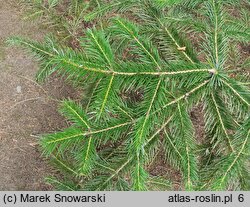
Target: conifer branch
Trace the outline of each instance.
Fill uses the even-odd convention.
[[[216,8],[216,4],[215,0],[211,1],[213,2],[213,8],[215,17],[214,34],[214,39],[215,49],[216,63],[216,67],[220,66],[219,65],[219,56],[218,52],[219,54],[218,50],[219,52],[218,45],[218,18]]]
[[[106,92],[105,95],[103,102],[101,106],[100,113],[99,111],[98,118],[100,118],[100,116],[101,116],[103,112],[108,99],[109,94],[111,90],[112,85],[114,80],[114,75],[112,75],[110,81]]]
[[[109,178],[108,176],[108,180],[107,178],[99,188],[98,186],[98,189],[95,190],[102,189],[103,185],[104,186],[111,180],[116,176],[118,175],[120,171],[121,171],[130,163],[132,159],[129,159],[121,165]]]
[[[146,115],[144,119],[144,121],[141,128],[140,128],[138,140],[138,144],[139,150],[137,147],[137,154],[140,150],[141,152],[141,149],[143,146],[142,142],[143,144],[142,138],[143,140],[144,129],[150,115],[152,108],[153,105],[157,94],[159,88],[162,81],[161,78],[158,82],[156,87],[151,101],[148,109],[146,113]]]
[[[78,173],[74,170],[61,161],[55,156],[54,155],[51,157],[54,157],[52,158],[56,160],[56,163],[58,163],[65,168],[70,172],[76,176],[78,176]]]
[[[180,152],[179,151],[173,143],[171,139],[169,137],[166,131],[166,129],[164,129],[165,136],[175,151],[179,156],[181,159],[184,159]]]
[[[250,102],[247,101],[242,95],[237,92],[237,90],[236,90],[226,81],[222,79],[221,81],[229,88],[230,88],[231,91],[237,96],[245,103],[249,106],[250,106]]]
[[[205,80],[205,81],[196,87],[192,89],[188,92],[178,98],[177,98],[174,100],[166,104],[162,107],[163,109],[168,107],[181,101],[182,100],[187,98],[194,93],[209,83],[210,80]],[[156,113],[158,111],[157,109]],[[159,110],[161,110],[160,108]]]
[[[71,135],[56,139],[49,140],[45,143],[47,144],[51,144],[59,142],[59,143],[63,141],[74,139],[76,139],[80,137],[84,137],[92,135],[98,134],[109,131],[119,128],[124,127],[122,126],[127,126],[133,123],[134,122],[124,122],[126,123],[119,124],[115,126],[110,127],[98,130],[89,132],[84,132],[78,133]]]
[[[57,54],[54,54],[50,52],[43,50],[28,42],[23,40],[18,40],[19,43],[24,45],[37,51],[49,56],[49,57],[52,58],[51,63],[54,58],[55,60],[72,66],[76,68],[85,70],[87,71],[110,76],[129,76],[127,77],[134,76],[171,76],[188,74],[197,73],[210,73],[210,74],[215,72],[215,68],[210,68],[204,69],[206,68],[190,69],[183,69],[179,71],[170,71],[154,72],[150,71],[140,72],[125,72],[104,70],[97,68],[93,68],[87,67],[82,64],[79,64],[71,60],[66,57],[62,59],[63,58],[58,58]],[[158,66],[161,71],[161,67],[157,64]]]
[[[134,33],[133,30],[129,29],[125,22],[120,20],[121,19],[118,19],[116,20],[123,29],[125,29],[126,32],[130,35],[131,35],[131,36],[143,50],[150,58],[155,65],[157,66],[158,70],[162,71],[160,70],[162,70],[161,67],[158,62],[155,58],[151,53],[151,52],[147,50],[147,49],[143,44]]]
[[[236,163],[238,160],[240,156],[244,150],[246,145],[247,144],[250,133],[250,130],[249,130],[245,139],[239,152],[238,153],[234,152],[232,153],[235,154],[235,158],[231,164],[227,169],[225,173],[220,180],[220,187],[223,184],[227,176],[227,175]]]
[[[164,122],[162,126],[148,139],[145,145],[146,146],[157,136],[160,132],[164,130],[165,132],[165,128],[173,118],[173,114],[170,118],[168,118],[166,122]]]
[[[47,176],[46,180],[48,183],[58,186],[60,186],[61,189],[62,187],[64,191],[74,191],[77,190],[73,188],[69,185],[64,184],[66,183],[61,182],[54,178],[48,177]]]
[[[159,19],[157,17],[157,19],[159,23],[164,29],[167,34],[171,39],[175,45],[177,50],[185,56],[188,61],[194,64],[194,62],[190,56],[183,50],[180,50],[180,48],[184,47],[182,44],[182,46],[178,44],[177,40],[176,40],[167,27],[164,26],[163,22]]]
[[[234,150],[229,136],[224,124],[220,111],[219,107],[216,101],[213,93],[211,94],[212,100],[216,109],[217,114],[219,119],[219,121],[224,132],[227,139],[227,141],[229,145],[231,151],[234,152]]]

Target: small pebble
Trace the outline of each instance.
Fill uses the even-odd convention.
[[[17,93],[21,93],[22,91],[22,87],[21,86],[17,86],[16,91],[17,89]]]

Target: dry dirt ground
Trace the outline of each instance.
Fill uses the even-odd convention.
[[[31,56],[21,49],[6,46],[5,42],[8,37],[14,35],[19,35],[32,38],[37,40],[41,40],[46,32],[45,29],[39,28],[39,22],[31,22],[23,21],[22,13],[16,4],[18,0],[0,0],[0,190],[48,190],[51,186],[44,184],[44,177],[55,173],[46,160],[41,157],[41,153],[37,143],[39,138],[33,135],[41,134],[58,130],[66,125],[65,120],[57,112],[58,101],[53,101],[50,97],[57,100],[73,96],[74,90],[65,84],[63,84],[61,80],[55,79],[49,81],[45,85],[40,86],[33,81],[35,74],[38,69],[37,63],[32,60]]]

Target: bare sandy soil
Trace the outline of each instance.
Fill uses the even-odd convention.
[[[56,131],[67,125],[64,118],[59,115],[57,111],[58,102],[50,98],[61,99],[70,97],[74,94],[74,90],[58,79],[49,80],[45,85],[40,86],[33,81],[38,67],[37,63],[33,61],[31,56],[26,52],[19,48],[9,47],[5,45],[6,38],[13,35],[19,35],[32,38],[32,39],[41,40],[47,31],[39,27],[39,22],[31,22],[23,21],[22,13],[16,4],[18,0],[0,0],[0,190],[48,190],[52,187],[44,183],[44,177],[56,173],[41,156],[41,152],[37,144],[39,138],[35,135]]]

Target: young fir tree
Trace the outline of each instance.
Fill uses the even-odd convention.
[[[109,29],[87,29],[85,37],[80,40],[82,49],[76,50],[57,45],[54,40],[48,39],[43,44],[20,38],[12,38],[9,42],[28,48],[39,58],[42,67],[36,78],[40,81],[56,71],[71,80],[93,86],[88,103],[82,104],[69,100],[62,101],[61,112],[73,125],[59,132],[41,137],[41,144],[45,155],[54,159],[65,171],[65,182],[48,177],[49,181],[62,190],[133,190],[171,189],[171,182],[160,176],[152,176],[148,170],[148,165],[153,162],[159,151],[164,152],[166,161],[181,172],[183,181],[181,185],[186,190],[204,190],[249,189],[248,169],[250,124],[249,109],[250,104],[249,77],[244,77],[244,71],[250,64],[236,58],[239,42],[249,42],[250,38],[248,17],[244,8],[235,20],[229,13],[232,3],[236,8],[240,3],[249,6],[248,2],[205,0],[207,1],[191,0],[167,1],[159,0],[137,0],[119,1],[115,0],[103,5],[86,16],[86,20],[97,18],[111,12],[125,16],[129,8],[132,21],[119,17],[112,18]],[[198,104],[202,104],[205,124],[205,136],[203,145],[198,146],[195,130],[189,112]],[[198,39],[200,53],[198,53],[189,38],[196,35]],[[237,76],[230,75],[237,70]]]

